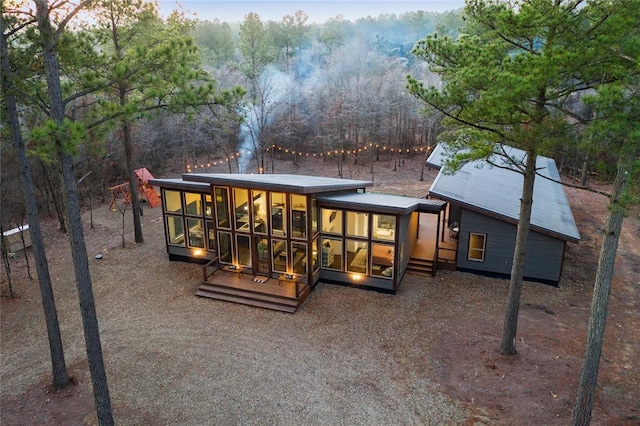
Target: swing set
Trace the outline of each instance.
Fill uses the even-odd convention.
[[[157,207],[161,205],[161,201],[159,195],[152,186],[148,184],[149,179],[154,179],[152,174],[145,168],[141,168],[134,171],[137,179],[138,191],[141,196],[143,193],[148,205],[152,208]],[[109,208],[115,211],[115,208],[121,205],[132,205],[132,200],[130,182],[126,182],[109,188],[112,198]]]

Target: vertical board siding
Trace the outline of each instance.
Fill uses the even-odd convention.
[[[462,209],[459,238],[457,267],[466,269],[510,275],[515,245],[516,225],[505,222],[464,209]],[[554,281],[558,282],[560,278],[565,241],[530,230],[527,246],[524,274],[525,278]],[[469,236],[471,232],[486,234],[485,260],[481,262],[468,260]]]

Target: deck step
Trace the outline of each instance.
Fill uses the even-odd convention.
[[[407,269],[424,272],[431,272],[433,271],[433,267],[432,266],[414,265],[409,264],[408,266],[407,264]]]
[[[432,267],[434,263],[432,260],[424,259],[420,259],[411,257],[409,261],[409,264],[424,266]]]
[[[429,272],[414,270],[407,268],[406,271],[407,274],[415,275],[420,276],[429,277],[433,277],[434,274],[431,272]]]
[[[298,302],[297,298],[261,293],[246,289],[232,288],[209,283],[202,283],[199,288],[199,291],[204,291],[220,293],[260,300],[275,303],[287,304],[288,305],[295,306]]]
[[[409,261],[407,268],[407,272],[415,275],[432,276],[434,273],[434,263],[432,260],[415,258],[411,257]]]
[[[198,290],[196,293],[197,296],[219,300],[238,303],[240,304],[275,310],[289,313],[293,313],[297,310],[297,306],[292,306],[251,299],[240,296],[236,296],[214,292],[205,292]]]
[[[253,306],[271,309],[285,312],[294,313],[301,304],[305,301],[311,290],[308,286],[302,288],[298,299],[294,298],[281,296],[264,294],[249,290],[225,287],[203,282],[200,286],[196,293],[197,296],[233,302]]]

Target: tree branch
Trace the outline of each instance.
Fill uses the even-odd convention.
[[[536,175],[552,182],[560,184],[564,186],[584,190],[604,196],[611,199],[612,194],[602,191],[598,190],[589,186],[585,186],[573,184],[561,181],[541,174],[536,171]]]
[[[92,3],[92,0],[85,0],[73,9],[71,11],[60,23],[54,34],[54,39],[57,41],[59,37],[65,29],[66,26],[74,16],[82,10],[86,6]]]

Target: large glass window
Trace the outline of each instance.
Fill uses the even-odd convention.
[[[218,232],[218,236],[219,258],[220,262],[229,264],[233,263],[232,246],[232,241],[231,234],[227,232]]]
[[[179,191],[164,190],[163,195],[165,206],[165,211],[173,213],[182,213],[182,209],[181,196]]]
[[[325,209],[321,209],[322,228],[322,232],[338,234],[342,234],[342,210]]]
[[[229,201],[228,188],[215,187],[216,206],[217,226],[220,228],[230,229]]]
[[[293,194],[291,195],[292,217],[292,227],[291,229],[292,233],[292,237],[297,238],[306,238],[306,228],[307,224],[306,217],[306,211],[307,207],[306,196],[302,195]]]
[[[373,225],[372,238],[382,240],[394,241],[395,237],[396,225],[396,217],[389,215],[383,215],[373,214]]]
[[[267,234],[267,196],[265,191],[257,191],[252,191],[253,207],[253,219],[254,232],[261,234]]]
[[[167,216],[167,224],[168,236],[169,244],[176,245],[185,246],[184,230],[184,226],[183,217]]]
[[[277,240],[273,239],[272,242],[272,249],[273,271],[285,273],[289,271],[287,271],[287,246],[286,241],[282,240]]]
[[[371,275],[389,278],[393,278],[394,264],[394,256],[395,252],[394,247],[390,245],[373,243],[371,247],[372,247]]]
[[[269,242],[267,238],[258,238],[257,241],[258,263],[258,273],[265,274],[271,270],[270,265],[269,246]]]
[[[305,275],[307,272],[307,244],[303,243],[298,243],[294,242],[290,245],[292,245],[292,255],[293,273],[301,275]]]
[[[204,233],[203,222],[201,219],[197,219],[187,218],[187,224],[189,239],[189,246],[196,248],[205,248]]]
[[[312,208],[311,213],[312,221],[311,226],[312,236],[318,233],[318,211],[317,200],[313,198],[312,203]]]
[[[185,210],[186,214],[191,215],[195,215],[202,216],[202,196],[201,194],[185,192],[184,194],[185,202]]]
[[[473,261],[477,261],[481,262],[484,261],[485,251],[486,238],[486,234],[470,233],[469,244],[468,259]]]
[[[347,226],[346,231],[347,235],[351,236],[364,237],[364,238],[368,237],[368,213],[366,213],[347,211]]]
[[[271,193],[271,218],[272,234],[280,236],[286,236],[286,226],[287,222],[286,213],[286,194],[282,193]]]
[[[216,251],[216,245],[215,230],[213,222],[209,221],[206,222],[207,229],[208,245],[208,249],[211,251]]]
[[[249,218],[248,195],[248,189],[235,188],[233,189],[234,195],[234,201],[235,221],[236,230],[244,231],[249,232]]]
[[[347,258],[347,271],[363,274],[367,274],[369,260],[368,257],[368,243],[366,242],[354,240],[346,240]]]
[[[251,267],[252,263],[251,261],[251,257],[250,236],[246,235],[238,234],[236,235],[237,243],[237,254],[238,264],[242,266]]]
[[[330,238],[322,238],[321,245],[321,263],[322,267],[328,269],[341,270],[343,269],[342,262],[342,249],[343,245],[342,240]]]

